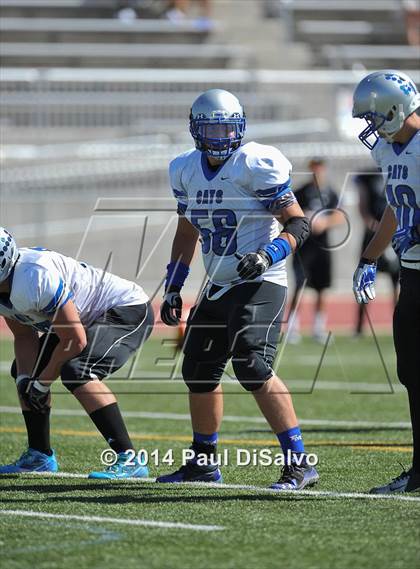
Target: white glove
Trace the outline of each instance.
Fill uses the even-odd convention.
[[[370,300],[374,300],[376,296],[374,285],[374,283],[376,276],[376,262],[361,258],[353,277],[353,291],[356,301],[360,304],[362,303],[367,304]]]

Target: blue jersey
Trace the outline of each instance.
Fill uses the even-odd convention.
[[[291,164],[279,150],[273,147],[250,142],[242,146],[225,162],[215,170],[209,168],[206,155],[198,150],[191,150],[177,157],[171,162],[169,171],[172,189],[178,204],[178,210],[199,230],[204,264],[210,281],[218,285],[225,286],[240,282],[236,268],[239,261],[236,255],[254,252],[278,236],[280,229],[274,214],[284,205],[295,201],[290,183]],[[287,286],[285,260],[271,266],[260,279],[266,280]]]
[[[372,156],[377,163],[386,179],[386,196],[388,205],[393,209],[398,223],[398,230],[408,230],[414,226],[420,226],[420,130],[406,144],[390,143],[381,138],[372,151]],[[401,265],[410,268],[420,268],[420,244],[417,244],[402,253],[401,258]]]

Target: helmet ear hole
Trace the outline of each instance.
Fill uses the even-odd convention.
[[[387,121],[391,121],[394,118],[396,110],[397,110],[395,106],[396,105],[394,105],[387,115],[386,118]]]

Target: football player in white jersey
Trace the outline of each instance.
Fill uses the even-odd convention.
[[[143,477],[148,475],[147,467],[137,461],[127,461],[127,453],[133,446],[123,420],[115,397],[108,387],[99,382],[120,368],[147,338],[153,327],[153,313],[147,296],[139,285],[55,252],[44,249],[18,248],[12,236],[4,228],[0,228],[0,312],[13,334],[15,359],[12,365],[11,374],[16,383],[28,436],[28,450],[14,463],[0,466],[0,474],[32,472],[54,472],[58,470],[56,456],[50,445],[50,433],[49,422],[51,401],[50,386],[60,375],[63,384],[79,401],[116,455],[116,463],[102,472],[91,472],[89,478],[110,478]]]
[[[371,150],[372,156],[386,178],[386,190],[387,206],[375,234],[364,251],[353,278],[353,290],[358,303],[367,303],[375,298],[376,262],[391,242],[400,260],[400,296],[394,312],[393,331],[399,381],[407,388],[413,432],[413,460],[411,468],[383,486],[373,488],[370,492],[379,494],[420,490],[420,117],[418,113],[420,106],[420,95],[413,81],[404,73],[392,70],[385,70],[368,74],[358,85],[354,94],[353,117],[366,119],[368,125],[358,137]]]
[[[261,410],[280,442],[287,461],[279,480],[271,487],[280,490],[299,490],[318,481],[317,471],[307,463],[302,437],[290,395],[286,387],[272,370],[286,298],[287,284],[285,258],[304,242],[309,233],[309,224],[293,194],[290,181],[291,165],[278,149],[253,142],[241,145],[245,129],[245,115],[241,104],[233,94],[219,89],[212,89],[199,96],[192,106],[190,117],[190,131],[195,142],[195,148],[175,158],[170,165],[170,181],[178,206],[179,219],[167,273],[164,301],[161,308],[161,318],[167,325],[178,325],[181,316],[182,302],[180,291],[189,272],[189,267],[198,239],[200,243],[208,282],[197,303],[192,309],[187,322],[182,373],[188,387],[192,421],[194,458],[185,464],[175,473],[158,477],[157,482],[221,481],[221,473],[214,460],[223,411],[223,399],[220,381],[227,362],[231,357],[235,374],[242,386],[253,394]],[[208,465],[199,465],[199,458],[207,459]],[[284,226],[280,233],[279,222]]]

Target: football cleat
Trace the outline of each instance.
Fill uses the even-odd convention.
[[[0,466],[0,474],[11,474],[37,472],[57,472],[59,468],[54,451],[52,451],[52,455],[50,456],[32,448],[28,448],[20,457],[20,458],[13,463]]]
[[[283,466],[280,478],[277,482],[271,485],[270,488],[281,491],[298,491],[316,484],[319,480],[319,476],[315,468],[306,464],[300,465],[292,464]]]
[[[222,483],[223,481],[221,472],[217,465],[200,466],[190,461],[174,473],[160,476],[156,478],[156,482],[163,483],[172,483],[195,482]]]
[[[147,467],[136,458],[129,460],[132,455],[122,451],[118,456],[116,463],[107,467],[104,471],[93,471],[88,476],[89,479],[114,479],[137,478],[147,478],[149,475],[149,471]],[[130,464],[126,463],[130,461]]]
[[[389,483],[382,486],[372,488],[369,492],[371,494],[387,494],[420,491],[420,473],[414,473],[412,469],[408,471],[403,471],[400,475],[393,479]]]

